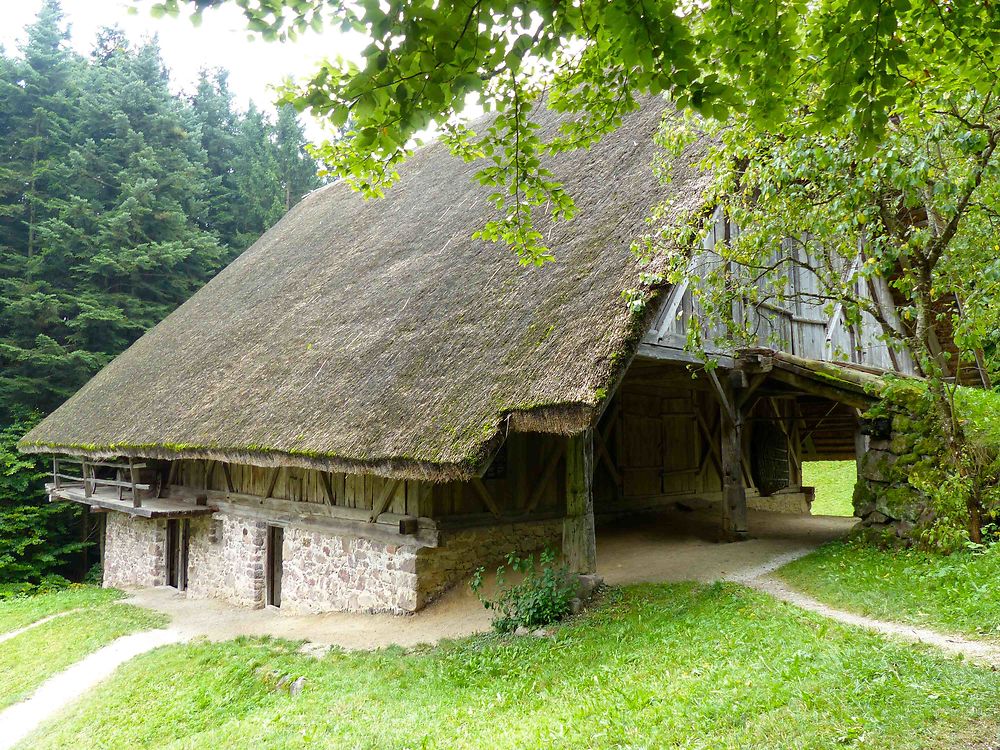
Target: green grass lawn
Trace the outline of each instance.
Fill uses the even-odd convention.
[[[39,625],[0,644],[0,709],[27,697],[48,678],[70,666],[95,650],[128,633],[159,627],[166,623],[163,616],[140,608],[111,601],[109,596],[95,597],[89,604],[81,599],[74,599],[74,606],[86,606],[80,611],[70,613]],[[62,598],[68,609],[69,598]],[[52,605],[52,600],[39,606]]]
[[[812,509],[813,515],[854,516],[852,501],[854,488],[857,476],[857,470],[855,461],[808,461],[802,463],[802,485],[816,487],[816,494]]]
[[[869,545],[848,541],[829,544],[809,555],[780,569],[777,574],[795,587],[831,605],[882,618],[930,626],[941,630],[968,634],[1000,642],[1000,547],[976,554],[964,552],[946,556],[909,550],[881,550]]]
[[[103,589],[95,586],[75,585],[59,591],[31,596],[18,597],[6,600],[0,600],[0,633],[6,633],[19,629],[50,615],[83,607],[87,607],[121,598],[124,593],[114,589]]]
[[[165,647],[132,660],[67,713],[49,723],[20,747],[35,750],[74,748],[380,748],[701,748],[982,748],[997,740],[996,698],[1000,693],[1000,674],[965,664],[927,649],[906,646],[805,613],[735,584],[638,585],[610,593],[592,612],[557,629],[554,639],[474,637],[431,648],[360,653],[334,652],[319,660],[297,653],[295,643],[256,639]],[[306,677],[303,693],[293,697],[279,682],[283,676]]]

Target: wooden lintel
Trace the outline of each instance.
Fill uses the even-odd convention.
[[[488,489],[479,477],[474,477],[471,482],[478,495],[488,509],[495,517],[499,518],[502,516],[502,512]]]

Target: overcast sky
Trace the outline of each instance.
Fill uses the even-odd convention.
[[[294,43],[265,42],[259,38],[249,39],[243,16],[234,5],[206,12],[203,24],[196,29],[186,17],[153,19],[149,14],[149,2],[140,3],[137,16],[126,13],[132,0],[62,0],[62,6],[72,34],[72,45],[81,53],[89,53],[99,28],[118,25],[135,41],[158,34],[165,62],[170,69],[174,91],[192,91],[200,68],[224,67],[230,71],[230,85],[242,109],[252,100],[260,107],[270,109],[275,95],[270,87],[278,83],[286,76],[303,76],[311,73],[322,57],[356,57],[364,44],[362,36],[330,30],[322,34],[308,33]],[[10,53],[26,38],[26,28],[32,24],[43,0],[0,0],[0,44]],[[317,126],[303,117],[310,139],[319,139],[322,133]]]

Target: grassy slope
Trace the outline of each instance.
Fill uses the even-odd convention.
[[[852,461],[807,461],[802,464],[803,485],[816,487],[816,494],[812,509],[813,515],[853,516],[854,512],[852,502],[854,488],[857,476],[856,464]]]
[[[995,547],[982,554],[961,553],[945,556],[908,550],[884,551],[871,546],[852,542],[831,543],[811,554],[780,569],[778,574],[795,587],[832,605],[883,618],[931,626],[942,630],[981,636],[1000,641],[1000,548]]]
[[[64,615],[20,634],[0,644],[0,709],[27,697],[49,677],[65,669],[85,656],[121,636],[136,631],[158,627],[165,623],[163,616],[132,606],[107,601],[93,604],[81,611]]]
[[[0,633],[6,633],[26,626],[49,615],[74,609],[91,606],[123,597],[122,592],[114,589],[103,589],[96,586],[71,586],[71,587],[55,592],[0,601]]]
[[[294,644],[254,639],[163,648],[133,660],[76,707],[21,745],[36,750],[72,747],[133,748],[436,748],[757,748],[954,748],[959,735],[997,737],[997,724],[991,717],[1000,685],[1000,675],[827,622],[739,586],[679,584],[629,587],[584,618],[558,629],[555,639],[475,637],[416,652],[334,653],[320,660],[295,653]],[[296,698],[277,685],[277,675],[306,676],[305,690]]]

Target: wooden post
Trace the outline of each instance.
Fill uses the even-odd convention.
[[[563,555],[571,573],[586,574],[596,572],[596,543],[592,486],[594,462],[592,430],[588,429],[567,439],[566,460],[566,515],[563,525]]]
[[[863,460],[868,450],[868,436],[862,432],[862,413],[860,409],[855,409],[857,420],[854,433],[854,438],[856,462],[857,479],[859,482],[862,478],[862,466]]]
[[[743,539],[747,531],[747,503],[742,464],[743,452],[743,416],[730,382],[726,379],[719,392],[721,415],[720,419],[721,437],[722,482],[723,486],[722,521],[724,534],[733,539]]]

